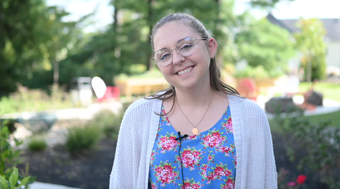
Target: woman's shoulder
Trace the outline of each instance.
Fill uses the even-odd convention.
[[[234,109],[238,109],[240,111],[244,113],[249,117],[250,116],[257,116],[266,117],[264,110],[255,102],[246,98],[244,98],[242,97],[229,95],[228,98],[229,98],[229,102],[232,107],[234,106]]]

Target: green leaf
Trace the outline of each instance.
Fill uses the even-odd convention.
[[[15,167],[14,167],[9,179],[9,183],[12,189],[14,187],[18,180],[18,175],[19,177],[18,173],[18,169]]]
[[[1,176],[0,177],[0,189],[7,189],[8,188],[8,184],[5,178]]]
[[[30,179],[30,177],[25,177],[21,182],[20,186],[26,186],[28,183]]]

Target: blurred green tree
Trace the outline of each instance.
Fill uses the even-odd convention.
[[[70,53],[68,57],[60,63],[61,83],[68,82],[71,77],[83,75],[90,76],[101,76],[107,85],[113,85],[113,77],[121,73],[130,74],[134,74],[139,73],[144,70],[136,69],[144,66],[145,70],[149,70],[153,68],[154,64],[151,60],[152,51],[149,38],[153,26],[161,17],[173,12],[184,12],[192,14],[203,22],[219,41],[220,51],[228,44],[228,38],[230,36],[229,26],[236,22],[236,16],[233,15],[233,0],[196,0],[180,1],[166,0],[162,1],[152,0],[145,0],[141,1],[131,0],[113,0],[111,3],[114,8],[114,23],[108,26],[107,30],[93,35],[90,40],[85,46],[74,53]],[[77,69],[77,71],[68,71],[71,69]]]
[[[250,0],[250,4],[254,7],[268,8],[272,8],[276,6],[276,4],[280,3],[278,2],[287,1],[296,1],[294,0]]]
[[[250,15],[243,25],[240,32],[236,34],[235,41],[238,48],[239,56],[239,60],[247,60],[249,66],[254,67],[262,66],[268,73],[269,77],[274,77],[281,73],[282,75],[287,68],[287,63],[290,58],[294,55],[294,45],[293,41],[290,37],[290,34],[285,30],[275,25],[270,23],[267,19],[255,20]]]
[[[1,0],[0,5],[0,73],[2,77],[2,82],[0,82],[0,91],[5,94],[16,90],[16,83],[18,82],[30,87],[40,87],[50,85],[53,83],[58,84],[58,62],[66,57],[68,53],[68,49],[72,47],[77,39],[80,31],[77,27],[77,22],[63,22],[62,19],[69,14],[62,9],[57,7],[47,7],[44,0],[32,0],[28,1],[12,0]]]
[[[301,31],[293,35],[296,41],[296,47],[303,55],[301,59],[301,65],[304,69],[304,76],[307,81],[310,82],[316,79],[324,79],[326,76],[326,45],[324,40],[325,32],[326,32],[321,21],[318,19],[300,19],[300,20],[297,26]]]

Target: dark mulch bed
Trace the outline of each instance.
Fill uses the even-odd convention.
[[[20,169],[24,169],[27,161],[29,164],[29,174],[36,177],[36,181],[47,183],[57,184],[85,189],[105,189],[109,188],[109,178],[113,163],[116,141],[112,139],[104,139],[99,142],[97,149],[91,152],[81,153],[81,155],[70,155],[63,146],[57,146],[42,152],[38,152],[22,151],[20,158],[22,163],[17,167]]]
[[[20,157],[22,162],[18,167],[24,169],[26,161],[28,162],[30,167],[29,174],[37,177],[37,181],[42,182],[58,184],[85,189],[105,189],[109,188],[109,178],[113,163],[116,141],[112,139],[103,139],[99,144],[97,150],[84,155],[72,156],[66,151],[64,147],[60,146],[55,147],[43,152],[35,152],[23,151]],[[285,149],[281,135],[277,133],[273,133],[274,152],[275,154],[277,168],[278,172],[282,168],[286,169],[288,172],[284,182],[295,181],[299,174],[305,174],[305,172],[296,169],[296,164],[289,161],[285,151]],[[307,179],[303,188],[313,189],[326,188],[327,187],[318,182],[316,175],[307,175]]]

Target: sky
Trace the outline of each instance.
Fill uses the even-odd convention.
[[[301,17],[306,18],[340,18],[340,0],[296,0],[292,2],[285,0],[283,0],[271,11],[274,16],[279,19],[297,19]],[[96,10],[95,16],[93,18],[94,23],[89,26],[85,28],[85,32],[90,32],[99,31],[105,29],[105,25],[112,23],[113,19],[113,7],[109,5],[110,0],[47,0],[47,5],[51,6],[55,5],[59,6],[63,8],[72,14],[65,19],[71,21],[78,20],[82,16],[92,12],[92,11]],[[234,10],[236,14],[240,14],[246,10],[250,8],[249,3],[247,3],[251,0],[235,0],[235,8]],[[251,9],[251,13],[257,18],[265,17],[269,12],[265,10],[255,9]]]

